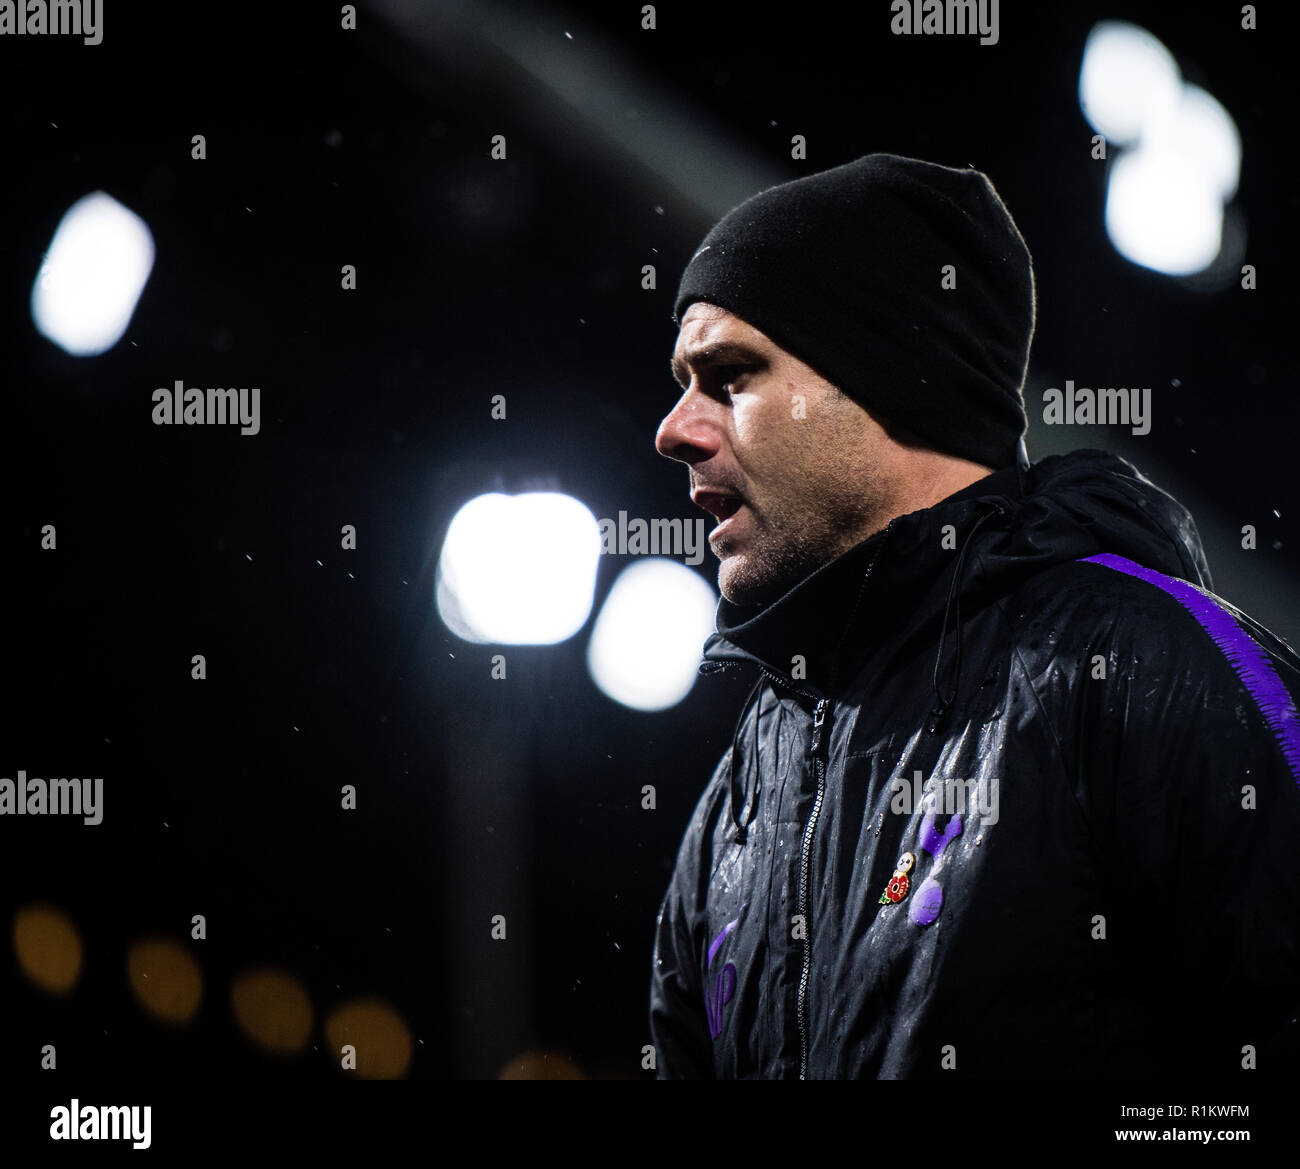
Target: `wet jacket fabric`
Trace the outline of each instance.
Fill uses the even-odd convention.
[[[1098,451],[1079,451],[1000,471],[932,507],[897,519],[759,611],[722,601],[700,670],[751,670],[756,680],[732,739],[690,818],[656,925],[650,997],[651,1035],[659,1078],[989,1078],[1295,1075],[1300,1027],[1300,657],[1213,592],[1204,553],[1190,514],[1121,458]]]

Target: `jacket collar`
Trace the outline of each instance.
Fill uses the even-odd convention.
[[[888,633],[916,612],[938,607],[953,571],[950,567],[958,554],[943,538],[943,525],[953,524],[959,549],[973,531],[974,525],[995,512],[995,500],[1011,503],[1021,498],[1017,468],[1012,466],[991,474],[929,508],[897,517],[885,528],[811,573],[777,600],[762,608],[735,605],[724,598],[718,604],[715,632],[706,640],[700,672],[706,675],[739,663],[759,666],[789,688],[813,697],[835,692]]]

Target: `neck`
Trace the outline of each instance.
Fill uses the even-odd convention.
[[[884,523],[898,516],[932,507],[951,496],[992,474],[992,468],[964,459],[931,451],[916,450],[908,452],[900,469],[899,481],[904,485],[896,505]]]

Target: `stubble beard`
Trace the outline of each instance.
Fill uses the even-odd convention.
[[[843,533],[821,527],[811,528],[796,517],[791,517],[775,529],[750,512],[754,530],[737,554],[732,554],[728,540],[713,549],[720,557],[719,588],[725,598],[736,605],[755,608],[765,607],[781,597],[803,579],[838,555]]]
[[[729,602],[746,607],[766,607],[816,570],[848,551],[883,525],[883,517],[890,514],[874,491],[844,490],[841,483],[840,489],[818,494],[819,503],[790,513],[765,511],[761,516],[751,509],[751,531],[732,563],[727,563],[732,542],[725,540],[713,549],[720,559],[719,589]]]

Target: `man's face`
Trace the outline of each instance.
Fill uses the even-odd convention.
[[[891,437],[864,409],[744,320],[716,306],[696,301],[684,313],[673,355],[673,371],[685,392],[658,428],[656,447],[661,454],[689,465],[692,500],[721,519],[710,535],[710,545],[720,560],[719,589],[728,600],[743,605],[767,605],[818,567],[867,538],[889,520],[892,491]]]

